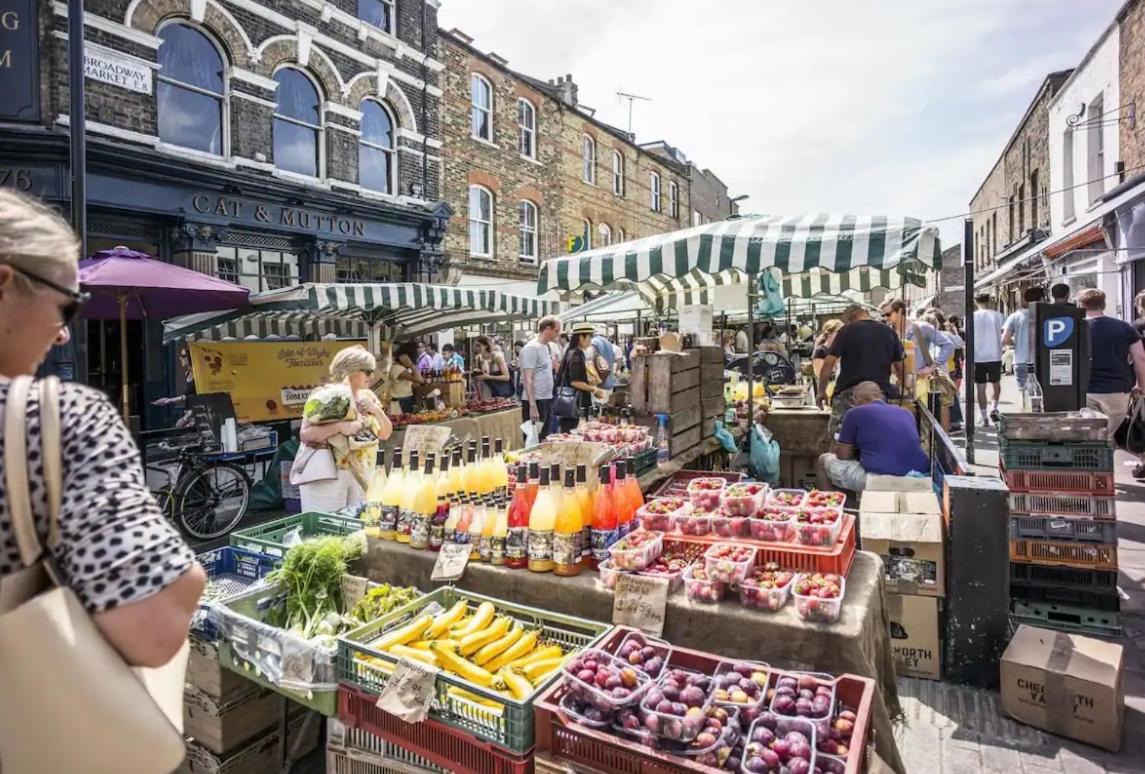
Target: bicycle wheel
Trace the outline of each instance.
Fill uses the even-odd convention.
[[[177,485],[173,503],[176,522],[184,532],[197,539],[208,540],[225,535],[237,525],[244,515],[249,503],[250,483],[244,471],[236,466],[224,463],[217,463],[194,469]]]

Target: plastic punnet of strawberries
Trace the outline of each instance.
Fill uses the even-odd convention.
[[[797,578],[793,589],[796,599],[797,612],[803,620],[830,623],[838,619],[841,609],[845,586],[845,580],[842,576],[832,573],[802,574]]]

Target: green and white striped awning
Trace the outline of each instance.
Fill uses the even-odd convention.
[[[801,216],[750,216],[709,224],[544,261],[538,280],[538,295],[554,290],[567,294],[592,289],[633,288],[650,299],[698,292],[710,286],[744,281],[746,277],[772,268],[779,271],[795,296],[814,295],[816,286],[829,289],[821,292],[882,287],[899,287],[925,270],[939,269],[941,254],[937,228],[923,226],[917,218],[818,214]]]
[[[163,340],[216,340],[227,337],[336,335],[340,337],[365,338],[370,332],[386,338],[401,336],[411,337],[468,325],[538,318],[556,312],[559,304],[490,289],[408,283],[384,284],[326,284],[309,283],[251,295],[248,309],[220,315],[194,315],[167,321]]]

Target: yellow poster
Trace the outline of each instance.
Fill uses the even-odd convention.
[[[366,345],[365,341],[346,340],[310,342],[198,342],[190,345],[196,390],[200,394],[225,392],[230,394],[238,421],[245,422],[273,421],[300,417],[304,403],[311,390],[329,379],[329,364],[337,352],[349,346]]]

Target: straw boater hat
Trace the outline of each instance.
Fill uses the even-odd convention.
[[[586,322],[581,322],[574,324],[570,332],[571,335],[575,335],[586,334],[595,335],[595,327],[592,323]]]

